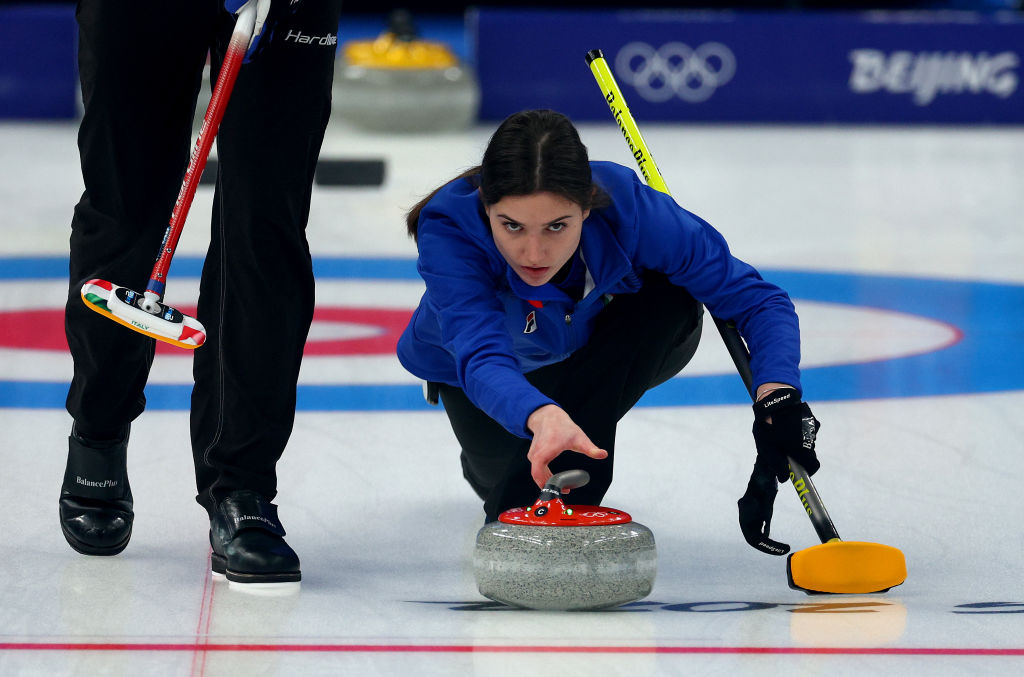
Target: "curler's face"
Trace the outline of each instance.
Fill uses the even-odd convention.
[[[580,243],[583,223],[591,211],[560,195],[548,191],[519,196],[508,196],[485,208],[496,246],[509,265],[527,285],[540,286],[550,281],[566,262],[570,260]]]

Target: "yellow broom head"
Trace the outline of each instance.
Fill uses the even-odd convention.
[[[850,541],[833,541],[805,549],[790,555],[787,566],[790,587],[810,593],[836,593],[865,594],[886,591],[905,582],[907,574],[905,558],[899,549],[882,544]]]

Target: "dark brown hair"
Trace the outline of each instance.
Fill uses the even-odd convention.
[[[560,113],[550,110],[528,110],[513,114],[504,120],[491,137],[479,166],[468,169],[444,185],[463,178],[478,177],[481,199],[486,207],[508,196],[519,196],[542,192],[554,193],[580,205],[584,209],[607,206],[608,195],[593,183],[587,150],[571,121]],[[442,184],[408,211],[406,222],[409,235],[416,240],[419,216],[423,208],[443,186]]]

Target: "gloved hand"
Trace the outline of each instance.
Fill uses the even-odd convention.
[[[761,461],[760,456],[755,463],[745,494],[738,500],[740,527],[746,541],[753,547],[766,553],[779,556],[787,554],[790,549],[790,545],[769,538],[774,501],[778,488],[774,472]]]
[[[295,12],[301,0],[224,0],[224,6],[227,11],[233,14],[238,14],[245,5],[256,3],[256,18],[254,32],[244,59],[244,63],[248,63],[269,43],[278,22],[284,17]]]
[[[787,457],[791,457],[812,475],[821,467],[815,453],[815,442],[820,423],[813,415],[808,405],[800,400],[799,392],[790,386],[774,390],[753,405],[755,420],[752,431],[758,455],[758,461],[772,471],[779,482],[785,482],[789,476],[789,466]]]

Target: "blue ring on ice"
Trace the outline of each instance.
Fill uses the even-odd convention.
[[[1021,390],[1024,384],[1024,285],[976,281],[847,273],[762,269],[765,278],[787,290],[793,299],[881,309],[914,315],[951,325],[963,335],[959,341],[930,352],[874,361],[802,369],[803,386],[810,402],[968,394]],[[297,408],[301,411],[391,411],[428,409],[418,384],[299,385]],[[750,402],[739,378],[732,373],[695,376],[671,380],[646,394],[638,406],[674,406],[744,404]],[[314,259],[314,271],[319,279],[419,280],[413,259],[338,258]],[[0,407],[63,408],[67,383],[12,381],[0,381]],[[67,258],[53,257],[0,257],[0,281],[67,278]],[[145,389],[149,410],[186,410],[189,406],[191,385],[151,384]],[[202,261],[198,257],[175,258],[170,275],[176,277],[199,277]]]

